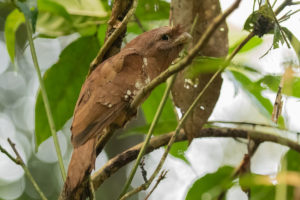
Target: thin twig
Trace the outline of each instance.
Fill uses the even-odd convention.
[[[207,124],[212,124],[217,123],[226,124],[241,125],[245,125],[255,127],[259,126],[260,127],[264,127],[269,128],[276,129],[280,131],[283,131],[296,134],[298,133],[297,131],[288,129],[286,128],[279,127],[277,126],[271,125],[260,123],[245,122],[239,121],[218,121],[220,120],[214,121],[215,120],[211,121],[208,121]]]
[[[288,147],[300,153],[300,144],[295,141],[291,140],[287,138],[272,134],[260,131],[243,129],[218,127],[220,128],[204,128],[200,130],[195,136],[195,138],[242,138],[247,139],[249,135],[251,139],[256,141],[260,143],[267,142],[271,142],[283,145]],[[102,183],[121,168],[129,163],[134,160],[137,156],[144,142],[138,144],[119,154],[110,160],[100,169],[93,174],[92,177],[94,188],[99,188]],[[166,145],[174,134],[174,132],[154,137],[152,137],[145,153],[149,153],[156,149],[157,149]],[[181,131],[176,139],[176,142],[186,141],[187,137],[182,129]]]
[[[172,87],[176,77],[175,75],[170,78],[170,82],[167,83],[167,86],[164,93],[159,105],[159,106],[156,112],[153,120],[148,131],[144,144],[140,152],[133,168],[132,169],[130,174],[120,195],[121,198],[127,191],[129,187],[136,172],[138,166],[142,157],[144,156],[145,150],[149,142],[154,131],[154,129],[158,122],[163,109],[165,104],[166,104],[168,98]]]
[[[98,53],[96,57],[92,62],[90,66],[90,69],[88,74],[90,74],[96,66],[102,62],[103,57],[108,50],[116,39],[122,32],[126,26],[129,21],[130,17],[131,18],[135,11],[137,6],[137,0],[133,0],[133,2],[132,6],[120,24],[110,36],[103,45]]]
[[[144,200],[148,200],[148,199],[153,192],[157,187],[162,180],[165,179],[166,176],[168,172],[169,171],[163,170],[157,180],[156,183],[152,189],[145,198]]]
[[[92,182],[91,176],[89,176],[89,185],[91,193],[92,198],[91,196],[92,199],[90,200],[96,200],[96,196],[94,186]]]
[[[136,15],[137,14],[132,15],[134,16],[134,20],[142,31],[142,32],[146,32],[146,30],[139,19]]]
[[[37,192],[43,200],[47,200],[46,196],[44,194],[41,190],[31,174],[29,170],[26,166],[17,150],[15,147],[15,145],[8,137],[8,142],[16,155],[16,158],[15,158],[7,151],[0,145],[0,151],[3,153],[11,160],[16,164],[21,166],[23,169],[26,175],[30,181],[33,185]]]
[[[32,29],[31,24],[25,16],[25,21],[27,33],[31,54],[35,69],[37,73],[41,91],[42,96],[47,116],[49,124],[55,147],[61,173],[63,179],[65,182],[66,177],[66,173],[64,167],[62,156],[58,139],[56,133],[55,123],[54,122],[51,110],[50,105],[47,94],[43,79],[40,71],[40,67],[39,66],[35,48],[32,37]]]

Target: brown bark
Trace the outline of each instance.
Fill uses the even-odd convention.
[[[197,15],[198,17],[197,24],[195,25],[193,33],[192,32],[193,40],[189,45],[190,49],[196,43],[215,17],[222,11],[218,0],[205,1],[193,0],[172,0],[171,5],[171,19],[175,25],[179,24],[183,27],[185,31],[190,31]],[[207,121],[213,110],[219,96],[222,83],[222,79],[220,74],[213,83],[209,87],[197,106],[188,118],[184,126],[184,129],[187,134],[190,143],[197,133]],[[185,86],[185,73],[187,69],[179,73],[175,82],[172,92],[173,100],[176,106],[180,108],[181,112],[185,113],[195,98],[211,78],[214,73],[202,73],[195,78],[199,81],[197,87],[193,87],[193,85]],[[206,46],[199,52],[199,56],[224,57],[227,55],[228,47],[228,40],[227,35],[228,31],[226,23],[223,23],[213,35]]]

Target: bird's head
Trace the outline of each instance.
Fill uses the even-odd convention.
[[[133,48],[143,53],[143,56],[150,58],[155,58],[164,63],[164,65],[170,65],[173,60],[178,57],[179,52],[181,51],[183,47],[191,38],[190,34],[184,32],[180,26],[169,27],[168,25],[163,27],[157,28],[144,33],[140,35],[127,44],[124,48]]]

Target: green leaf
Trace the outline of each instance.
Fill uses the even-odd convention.
[[[262,96],[262,91],[266,89],[264,88],[263,88],[259,82],[254,82],[252,81],[246,76],[244,74],[234,70],[230,70],[232,71],[228,71],[234,83],[234,84],[239,86],[243,89],[253,102],[254,104],[258,106],[260,112],[265,116],[270,119],[272,115],[273,108],[273,104],[270,101],[270,100]],[[278,120],[278,125],[283,128],[285,125],[284,120],[282,116],[280,116]]]
[[[17,1],[15,2],[17,6],[21,11],[24,15],[26,19],[30,22],[32,26],[33,32],[34,33],[36,28],[36,24],[38,11],[36,7],[28,7],[30,6],[29,2],[23,1],[25,2],[19,1]]]
[[[300,161],[300,156],[299,152],[297,152],[293,150],[290,149],[285,155],[284,159],[285,159],[287,163],[287,167],[286,170],[289,171],[295,171],[300,172],[300,166],[299,159]],[[288,199],[292,199],[294,192],[294,187],[290,186],[288,186],[288,192],[287,190]]]
[[[274,26],[274,32],[273,43],[273,47],[274,49],[279,48],[279,43],[280,41],[282,45],[284,42],[284,40],[280,30],[280,28],[276,23]]]
[[[244,25],[244,30],[246,30],[250,32],[254,31],[256,35],[257,35],[260,37],[267,33],[270,33],[274,28],[274,20],[272,11],[268,4],[264,4],[264,5],[260,7],[258,11],[254,11],[247,19]]]
[[[216,71],[220,68],[224,61],[225,60],[221,58],[209,57],[197,57],[193,62],[188,68],[185,72],[185,78],[193,80],[196,76],[197,78],[200,73],[211,73]]]
[[[214,199],[224,190],[225,190],[229,189],[232,185],[232,181],[231,179],[233,171],[234,173],[234,168],[233,168],[229,166],[225,166],[220,168],[219,168],[217,172],[205,175],[206,176],[202,177],[194,182],[192,186],[189,190],[186,197],[186,200],[191,200],[210,199]]]
[[[286,35],[290,42],[298,57],[298,60],[300,64],[300,41],[293,35],[291,31],[290,31],[285,27],[281,27],[283,31]]]
[[[263,40],[260,38],[256,36],[254,37],[246,43],[243,47],[239,52],[240,53],[244,53],[249,51],[255,48],[256,47],[258,47],[261,43],[262,45]],[[231,54],[235,48],[237,48],[241,43],[244,39],[245,38],[241,38],[241,39],[229,48],[229,50],[228,54]]]
[[[160,103],[161,99],[166,87],[166,83],[163,83],[157,87],[152,91],[150,96],[147,99],[142,105],[142,107],[147,123],[151,123],[155,115],[157,109]],[[168,98],[165,106],[163,110],[160,118],[160,122],[169,121],[175,121],[177,120],[176,116],[172,102],[170,98]],[[176,126],[171,128],[173,129],[171,130],[175,130]]]
[[[171,4],[167,2],[162,0],[141,0],[138,5],[135,13],[136,15],[141,21],[146,20],[156,20],[169,19],[170,5]]]
[[[156,127],[153,133],[153,135],[159,135],[164,134],[169,132],[174,131],[174,127],[176,127],[178,123],[177,120],[172,120],[174,121],[162,121],[158,122]],[[147,134],[147,133],[149,129],[151,124],[149,123],[142,126],[134,127],[128,130],[119,137],[125,137],[133,135],[142,134]]]
[[[13,64],[14,63],[15,53],[15,39],[16,41],[15,35],[18,28],[21,24],[25,22],[25,18],[23,13],[21,13],[18,9],[14,9],[8,16],[5,23],[5,37],[7,49],[8,53]]]
[[[285,158],[287,163],[287,169],[285,170],[290,171],[295,171],[300,172],[300,164],[299,159],[300,161],[300,156],[299,152],[297,152],[293,150],[289,150],[285,155],[285,156],[284,160]]]
[[[93,36],[89,37],[82,37],[72,43],[62,51],[58,62],[45,72],[44,79],[45,85],[49,100],[50,106],[53,116],[55,124],[57,130],[60,130],[66,122],[68,120],[72,117],[73,111],[82,85],[84,81],[89,68],[89,64],[96,55],[99,48],[98,42],[96,37]],[[35,110],[35,125],[36,141],[37,147],[51,135],[49,126],[44,107],[44,105],[40,90],[38,93]]]
[[[237,71],[228,71],[235,82],[237,84],[246,91],[246,92],[250,98],[259,108],[259,109],[262,113],[263,114],[269,118],[271,117],[273,106],[270,101],[266,98],[262,96],[261,92],[265,89],[260,86],[260,85],[253,82],[246,76],[243,74]]]
[[[73,33],[78,32],[82,35],[88,36],[95,34],[97,30],[97,26],[101,24],[105,24],[109,14],[106,10],[105,2],[101,1],[88,0],[83,2],[76,0],[66,0],[62,1],[56,0],[38,0],[39,17],[37,23],[37,28],[41,36],[46,37],[56,37]]]
[[[276,92],[278,91],[279,83],[280,85],[281,76],[277,76],[267,75],[257,81],[257,84],[262,85],[267,87],[274,92]],[[291,85],[293,85],[292,86],[291,90],[286,90],[285,87],[283,88],[282,93],[289,96],[293,96],[297,98],[300,98],[300,78],[296,77],[294,77],[292,81],[293,81]],[[287,91],[291,91],[291,93],[289,92]]]
[[[185,153],[189,146],[188,143],[188,141],[180,141],[182,142],[177,142],[173,144],[170,150],[170,154],[175,157],[180,159],[184,161],[185,163],[190,164],[188,160],[186,159],[185,154]]]

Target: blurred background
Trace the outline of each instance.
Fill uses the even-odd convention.
[[[8,137],[15,143],[17,148],[26,164],[43,191],[49,199],[57,199],[63,184],[61,177],[56,154],[52,138],[48,139],[41,144],[35,153],[35,106],[39,85],[37,76],[33,64],[26,36],[25,26],[21,25],[16,34],[15,64],[11,62],[6,46],[4,34],[5,20],[13,8],[9,1],[0,1],[0,144],[13,155],[15,155],[6,141]],[[169,155],[163,168],[169,170],[166,180],[162,181],[149,199],[170,199],[179,200],[184,199],[189,188],[195,180],[208,173],[215,172],[220,166],[229,165],[234,167],[238,165],[247,151],[247,145],[233,139],[210,138],[194,139],[191,146],[183,153],[186,161]],[[222,86],[221,95],[210,119],[212,121],[237,121],[259,123],[272,125],[271,120],[262,112],[255,99],[236,82],[230,73],[224,72],[222,76],[224,81]],[[53,21],[44,14],[38,21],[37,30],[34,41],[40,66],[43,74],[58,61],[61,53],[66,47],[81,36],[94,34],[95,30],[78,29],[76,31],[64,25],[59,20]],[[299,64],[294,50],[283,45],[263,56],[272,46],[273,36],[265,35],[254,48],[237,56],[233,62],[248,66],[258,71],[263,75],[281,75],[285,70],[285,63]],[[4,154],[0,154],[0,199],[10,200],[15,199],[40,199],[32,185],[24,175],[22,168],[9,160]],[[272,143],[263,143],[253,157],[251,168],[254,173],[274,175],[280,168],[280,161],[288,148]],[[136,16],[141,20],[143,27],[147,30],[168,24],[168,10],[159,5],[169,7],[169,1],[150,1],[140,0]],[[96,23],[95,29],[102,29],[102,35],[98,34],[98,40],[103,42],[106,26],[102,24],[109,18],[111,1],[104,1],[90,0],[86,3],[94,6],[77,8],[82,14],[77,14],[78,23]],[[252,11],[252,1],[242,1],[240,6],[227,20],[229,28],[229,44],[233,45],[247,34],[243,29],[243,25]],[[282,114],[287,129],[300,133],[300,109],[299,98],[291,96],[285,96]],[[100,168],[110,157],[141,140],[143,136],[130,135],[120,138],[118,134],[114,139],[115,144],[109,143],[107,149],[97,158],[96,169]],[[98,199],[112,199],[111,194],[116,193],[124,183],[126,175],[132,167],[130,166],[121,170],[103,185],[97,193]],[[72,150],[70,142],[70,119],[58,133],[58,137],[66,170]],[[155,164],[159,162],[164,149],[160,148],[145,157],[145,167],[149,173],[154,170]],[[300,15],[298,13],[282,24],[300,39]],[[233,186],[227,194],[227,199],[243,200],[247,198],[246,194],[237,186]],[[127,42],[142,32],[135,22],[130,22],[126,37]],[[288,132],[279,131],[275,129],[256,127],[257,130],[269,131],[275,134],[285,134],[285,137],[296,139],[298,135]],[[261,95],[274,104],[276,93],[263,84],[264,90]],[[130,124],[127,129],[143,125],[148,117],[140,117]],[[138,172],[133,182],[132,187],[138,186],[144,181]],[[234,0],[221,0],[221,6],[223,10],[230,6]],[[131,199],[143,199],[146,193],[142,192]],[[99,21],[88,17],[88,12],[93,12]],[[221,124],[220,126],[238,127],[237,125]],[[296,10],[300,7],[296,6],[288,9]],[[53,34],[43,38],[44,33]],[[299,75],[299,68],[296,68],[296,75]],[[69,5],[75,2],[68,0]],[[142,110],[138,116],[143,116]],[[278,5],[283,1],[277,1]],[[254,75],[252,79],[258,79]]]

